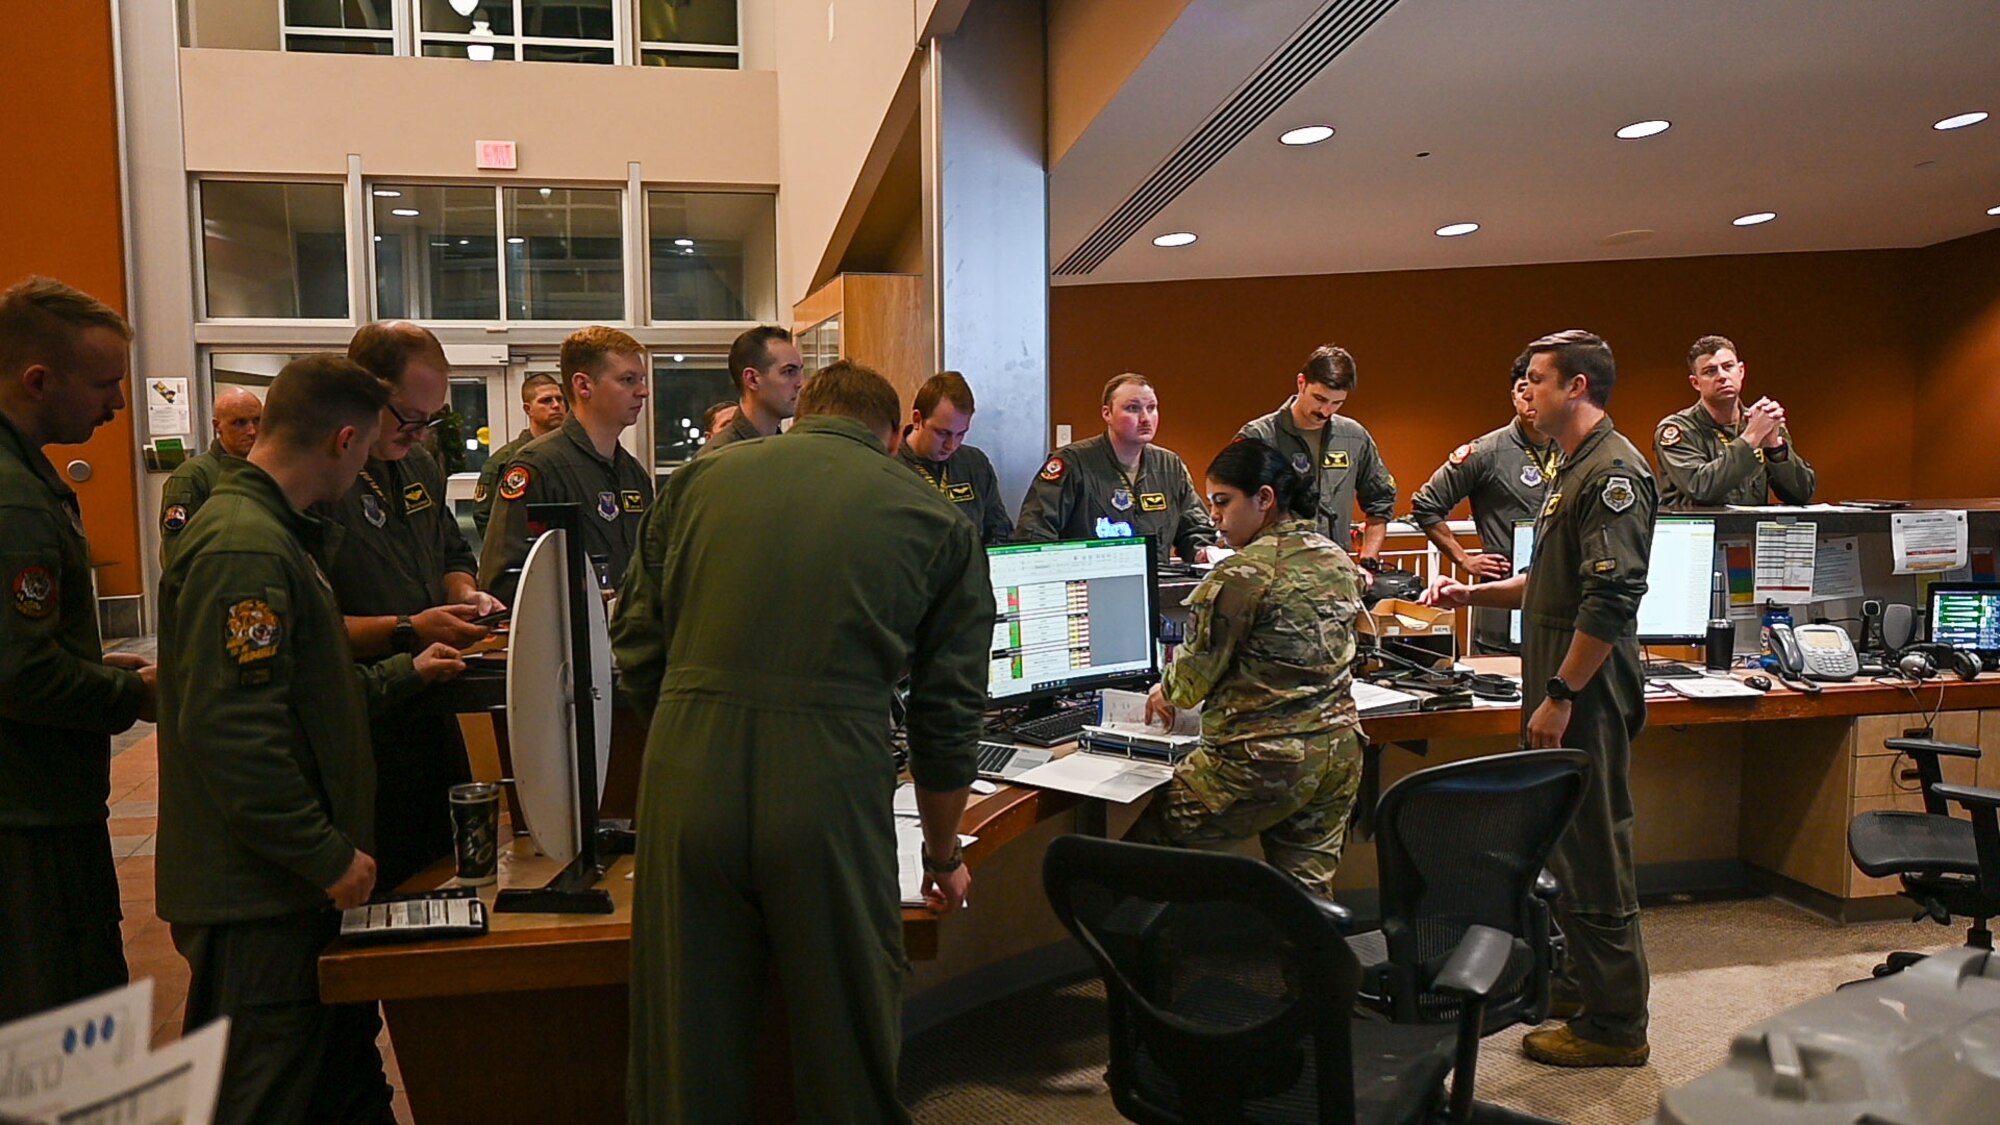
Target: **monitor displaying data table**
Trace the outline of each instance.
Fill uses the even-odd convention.
[[[1715,563],[1715,523],[1712,518],[1662,517],[1657,520],[1649,558],[1647,591],[1641,601],[1637,621],[1638,640],[1646,644],[1704,644],[1711,612],[1711,584]],[[1512,557],[1518,570],[1530,569],[1534,545],[1535,521],[1524,520],[1515,522]],[[1517,609],[1510,614],[1510,638],[1517,646],[1522,641],[1522,614]]]
[[[991,546],[987,551],[996,609],[989,679],[989,700],[1009,703],[1111,685],[1152,676],[1158,672],[1156,640],[1158,619],[1154,554],[1146,537]]]

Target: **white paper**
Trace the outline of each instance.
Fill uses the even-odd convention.
[[[148,433],[152,438],[192,434],[189,388],[187,378],[156,378],[147,382],[145,395],[148,423]]]
[[[205,1125],[213,1120],[215,1103],[226,1052],[229,1018],[220,1016],[196,1032],[104,1074],[97,1075],[64,1091],[64,1108],[49,1118],[56,1125]]]
[[[1857,536],[1823,538],[1818,542],[1813,588],[1813,600],[1822,601],[1863,597],[1863,590]]]
[[[1011,783],[1074,793],[1120,803],[1129,803],[1167,783],[1172,775],[1172,767],[1165,764],[1078,751],[1052,761],[1011,779]]]
[[[1817,525],[1809,522],[1760,522],[1756,526],[1755,567],[1755,599],[1757,604],[1803,604],[1812,600],[1817,546]]]
[[[1393,715],[1418,710],[1422,700],[1416,695],[1357,679],[1352,683],[1352,694],[1360,717]]]
[[[1173,726],[1169,731],[1147,724],[1145,713],[1146,693],[1104,688],[1100,693],[1100,723],[1088,724],[1120,733],[1159,736],[1165,734],[1183,736],[1199,736],[1201,732],[1201,708],[1177,709]]]
[[[924,873],[922,866],[922,851],[924,836],[920,825],[914,822],[898,821],[896,831],[899,877],[899,892],[903,906],[920,906],[925,904],[923,893]],[[978,837],[961,834],[959,840],[961,847],[970,847]]]
[[[1696,678],[1675,678],[1664,681],[1666,686],[1672,692],[1688,699],[1702,699],[1754,697],[1764,694],[1732,677],[1724,676],[1703,676]]]
[[[50,1118],[70,1103],[68,1091],[100,1074],[107,1073],[145,1055],[150,1044],[154,982],[147,978],[96,996],[0,1026],[0,1113],[27,1118]]]
[[[1847,505],[1828,503],[1816,503],[1802,506],[1784,505],[1728,505],[1726,510],[1744,512],[1767,513],[1834,512],[1867,512],[1875,509]]]
[[[1892,547],[1896,574],[1918,574],[1952,570],[1969,564],[1967,544],[1968,525],[1966,513],[1961,510],[1940,511],[1899,511],[1891,513]]]

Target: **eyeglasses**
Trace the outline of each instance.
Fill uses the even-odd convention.
[[[433,416],[418,415],[413,417],[406,415],[392,401],[384,404],[399,423],[399,432],[410,433],[420,433],[425,430],[433,429],[443,424],[449,411],[441,411]]]

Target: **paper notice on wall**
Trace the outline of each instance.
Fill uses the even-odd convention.
[[[1731,617],[1756,617],[1758,612],[1758,604],[1755,599],[1755,549],[1751,538],[1720,540],[1717,546],[1724,562],[1728,609]]]
[[[1900,511],[1891,513],[1892,550],[1895,574],[1921,574],[1948,571],[1969,565],[1967,513],[1962,510],[1940,511]]]
[[[1757,604],[1803,604],[1812,600],[1817,547],[1817,525],[1809,522],[1760,522],[1756,525],[1755,600]]]
[[[1823,538],[1818,544],[1813,589],[1813,600],[1820,601],[1863,597],[1863,590],[1857,536]]]
[[[187,378],[157,378],[147,381],[145,394],[148,433],[155,437],[166,435],[183,435],[192,433],[189,382]]]

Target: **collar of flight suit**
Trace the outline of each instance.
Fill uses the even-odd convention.
[[[1517,445],[1532,452],[1545,455],[1555,443],[1549,440],[1535,441],[1530,435],[1527,423],[1517,416],[1510,427],[1510,435]]]
[[[1562,468],[1566,468],[1588,456],[1595,446],[1601,442],[1606,435],[1614,431],[1615,427],[1611,417],[1607,412],[1585,437],[1574,453],[1563,458]]]
[[[1729,439],[1734,440],[1740,436],[1744,424],[1743,409],[1739,398],[1738,419],[1733,427],[1717,422],[1704,403],[1699,400],[1683,415],[1691,422],[1709,431],[1719,433]]]
[[[221,480],[233,491],[240,491],[269,511],[290,531],[297,536],[312,554],[324,562],[330,559],[340,542],[343,532],[338,525],[295,507],[276,481],[260,467],[246,459],[225,458]]]
[[[615,446],[611,457],[607,458],[598,453],[588,432],[578,418],[573,414],[566,418],[560,432],[579,449],[593,460],[608,469],[615,465],[617,450]]]
[[[1277,412],[1277,426],[1303,439],[1307,432],[1299,428],[1292,410],[1297,398],[1297,394],[1288,397]],[[1330,435],[1332,424],[1330,420],[1317,429],[1323,444]]]
[[[75,491],[62,479],[44,452],[38,447],[31,446],[27,439],[4,413],[0,413],[0,448],[10,452],[36,476],[43,481],[59,500],[74,503]]]
[[[789,433],[820,433],[849,439],[868,446],[879,453],[887,453],[883,440],[859,420],[838,415],[813,415],[796,419]]]

